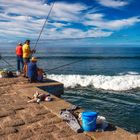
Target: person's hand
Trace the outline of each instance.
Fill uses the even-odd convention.
[[[34,49],[30,52],[35,53],[37,51]]]
[[[33,53],[36,53],[36,50],[34,48]]]

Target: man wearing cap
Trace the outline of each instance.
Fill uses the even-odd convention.
[[[28,64],[28,77],[30,82],[36,82],[37,78],[37,64],[36,66],[37,59],[34,57],[33,56],[30,60],[30,62]]]
[[[30,40],[26,40],[24,45],[23,46],[22,50],[23,48],[23,56],[24,62],[27,62],[25,63],[29,62],[30,57],[32,50],[31,52],[30,45]]]
[[[20,62],[22,66],[22,71],[23,69],[24,64],[23,61],[23,54],[22,47],[22,43],[19,43],[17,47],[16,48],[17,62],[17,71],[20,72]]]
[[[26,40],[24,45],[23,46],[22,51],[23,49],[23,55],[24,67],[24,71],[23,69],[24,73],[24,76],[27,77],[27,73],[28,69],[27,71],[28,67],[27,69],[27,63],[29,63],[31,55],[31,54],[35,52],[35,50],[31,50],[30,47],[30,40]]]

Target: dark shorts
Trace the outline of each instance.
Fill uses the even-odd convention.
[[[26,64],[30,62],[30,58],[23,58],[24,63],[26,63]]]

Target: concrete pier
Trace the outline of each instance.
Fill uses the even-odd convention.
[[[109,130],[104,132],[100,132],[76,133],[67,125],[67,123],[62,120],[59,115],[61,109],[69,108],[73,105],[59,98],[62,93],[63,95],[63,84],[49,79],[47,79],[42,83],[31,83],[33,84],[28,83],[27,79],[20,77],[15,78],[8,78],[0,79],[0,136],[0,140],[20,140],[24,139],[31,140],[140,140],[140,135],[132,134],[120,128],[116,127],[116,129]],[[48,92],[52,94],[53,101],[49,102],[41,102],[40,104],[34,103],[27,103],[28,97],[32,97],[32,95],[37,91],[44,93],[48,93]],[[74,113],[79,113],[83,111],[81,108]]]

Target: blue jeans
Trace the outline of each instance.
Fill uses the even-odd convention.
[[[22,71],[23,69],[23,67],[24,65],[22,56],[17,56],[17,70],[20,71],[20,63],[22,67]]]

